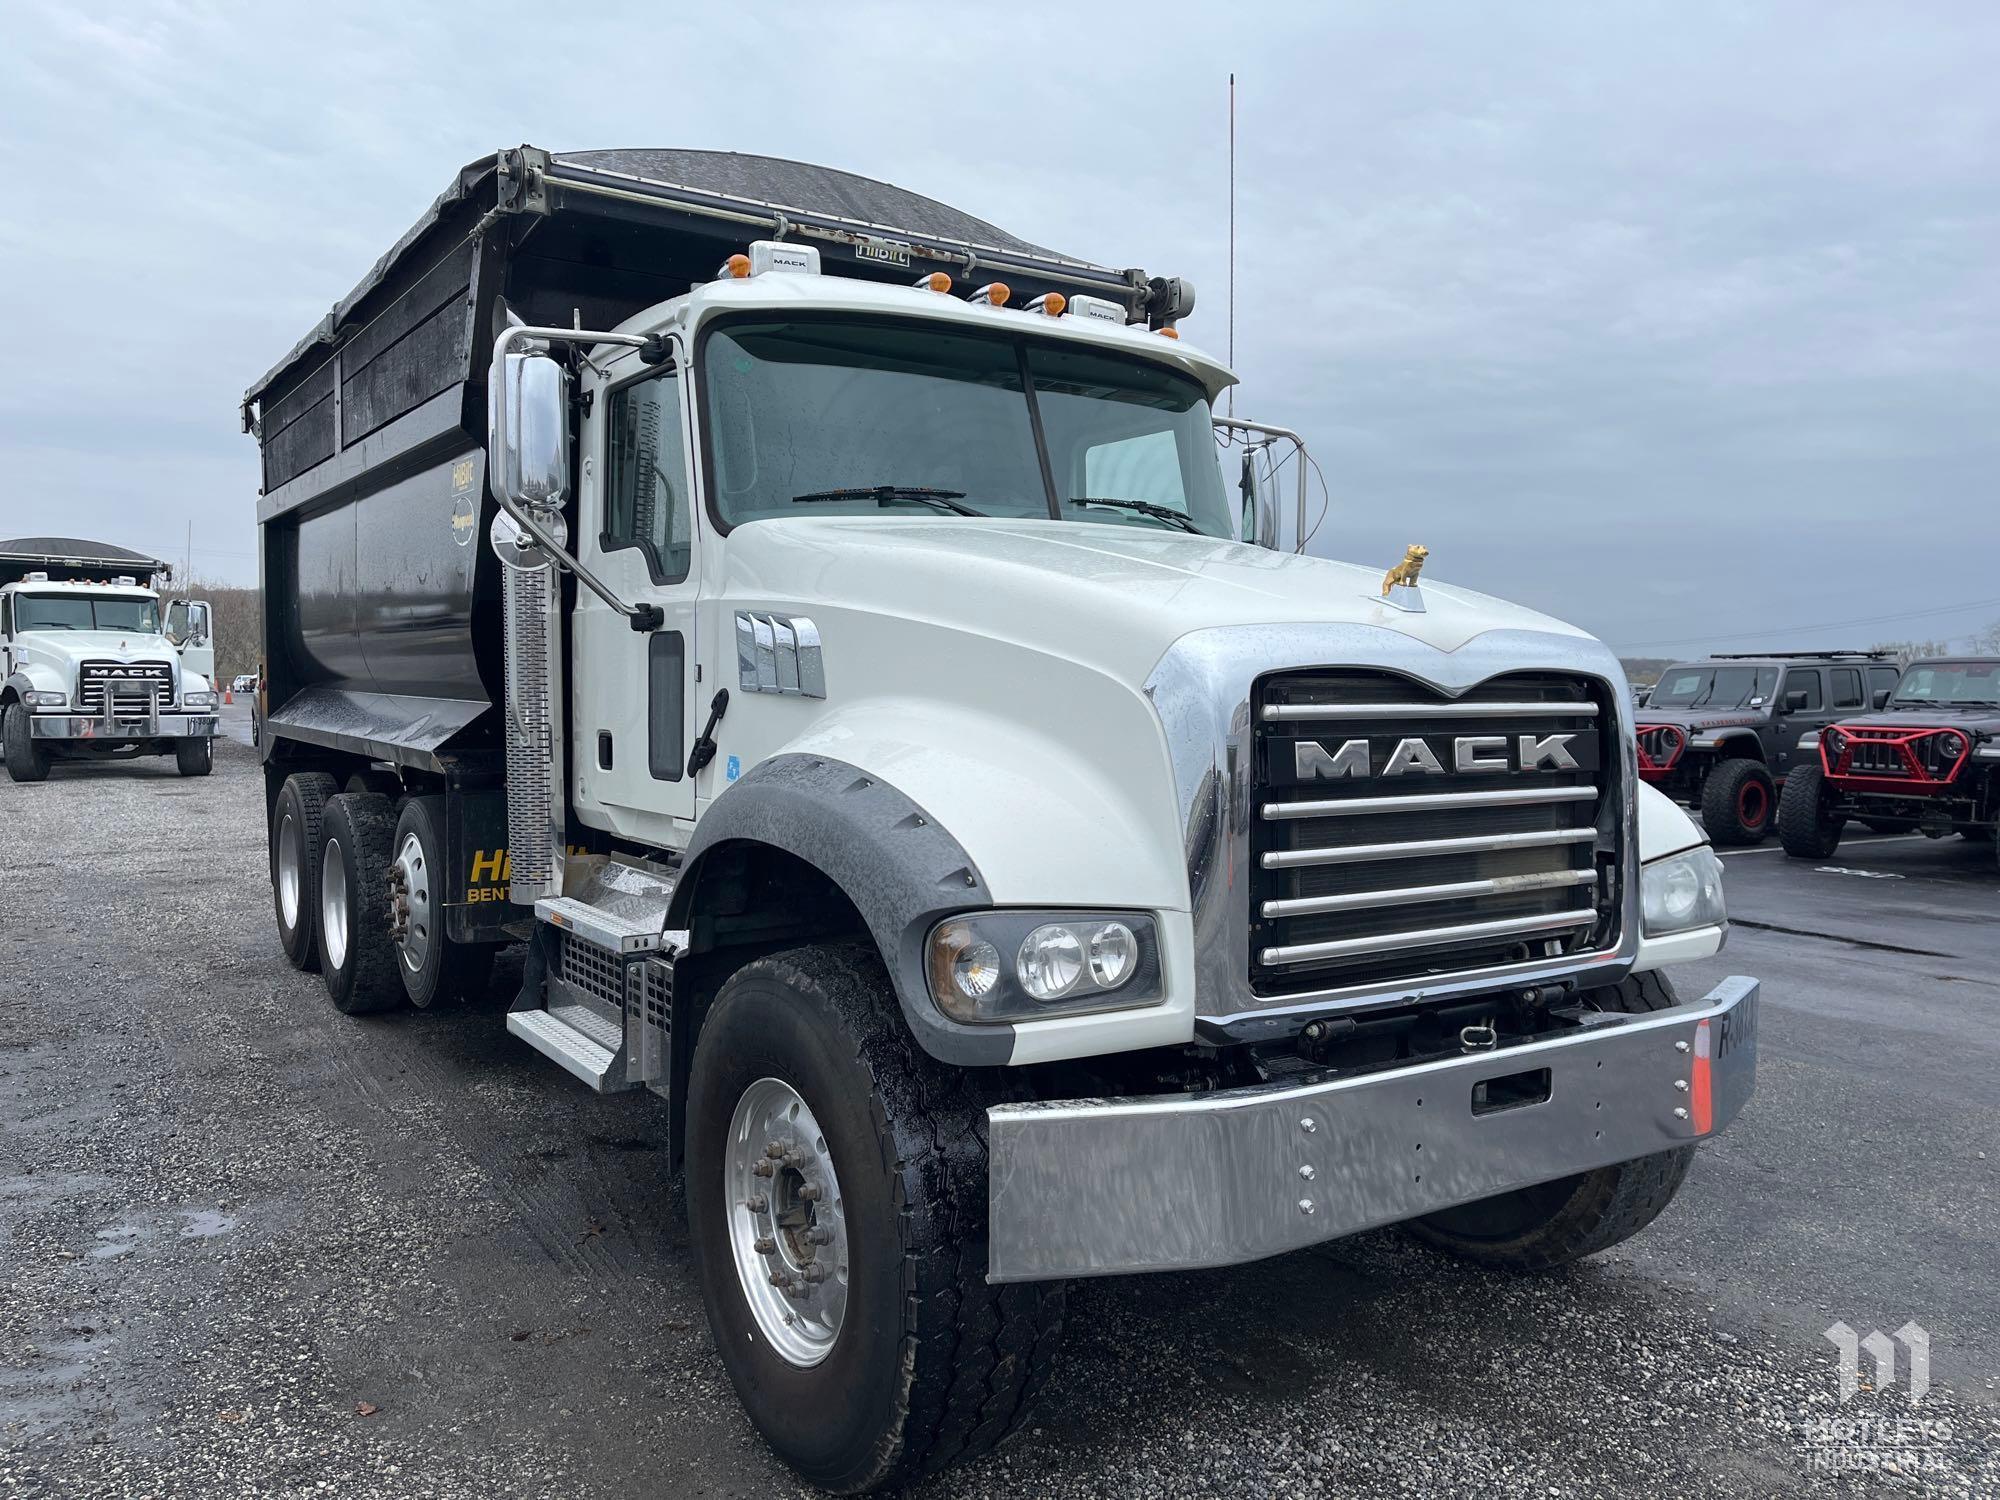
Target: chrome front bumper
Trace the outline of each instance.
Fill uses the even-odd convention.
[[[168,712],[155,714],[123,715],[84,715],[57,713],[36,714],[29,720],[31,737],[39,739],[128,741],[161,738],[213,737],[217,729],[217,716],[212,712]]]
[[[1757,1046],[1758,981],[1733,976],[1698,1001],[1660,1012],[1609,1016],[1560,1037],[1306,1085],[1278,1085],[1208,1094],[1004,1105],[989,1109],[990,1281],[1023,1281],[1206,1267],[1252,1260],[1701,1140],[1731,1122],[1753,1091]]]

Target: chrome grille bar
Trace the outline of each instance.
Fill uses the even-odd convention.
[[[1500,850],[1548,847],[1594,841],[1598,834],[1594,827],[1564,829],[1338,847],[1269,851],[1262,855],[1262,868],[1277,869]]]
[[[1456,899],[1506,895],[1593,885],[1598,877],[1592,869],[1532,873],[1441,884],[1310,897],[1268,900],[1262,903],[1262,913],[1267,919],[1418,904]]]
[[[1335,704],[1285,703],[1265,704],[1261,713],[1265,721],[1366,719],[1415,720],[1502,718],[1542,715],[1570,717],[1594,717],[1598,711],[1596,704],[1585,701],[1505,702],[1446,702]]]
[[[1597,914],[1588,908],[1572,911],[1408,931],[1364,937],[1266,948],[1261,951],[1262,964],[1277,966],[1413,948],[1443,946],[1507,935],[1570,930],[1594,924]]]
[[[1270,820],[1330,817],[1364,814],[1466,809],[1481,807],[1521,806],[1565,802],[1594,802],[1598,794],[1595,788],[1587,785],[1379,797],[1367,797],[1299,802],[1266,802],[1261,815]]]

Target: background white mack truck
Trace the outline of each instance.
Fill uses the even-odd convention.
[[[205,600],[177,600],[165,607],[150,583],[168,564],[119,548],[67,538],[34,537],[0,542],[0,743],[9,777],[16,782],[41,781],[56,761],[172,755],[182,776],[208,775],[217,722],[211,613]]]
[[[1627,685],[1612,653],[1575,628],[1481,595],[1300,555],[1304,446],[1286,431],[1212,416],[1232,373],[1178,334],[1190,286],[1055,254],[943,205],[867,179],[781,160],[691,151],[546,152],[524,147],[471,163],[360,285],[244,399],[261,444],[267,778],[275,916],[284,951],[350,1013],[435,1003],[484,983],[495,943],[528,945],[508,1028],[593,1089],[651,1089],[685,1182],[692,1237],[717,1350],[759,1431],[808,1480],[841,1492],[904,1482],[1019,1429],[1054,1357],[1067,1278],[1237,1263],[1392,1222],[1473,1261],[1536,1270],[1602,1249],[1643,1227],[1673,1198],[1697,1143],[1733,1119],[1754,1083],[1757,984],[1742,978],[1684,1000],[1660,971],[1723,943],[1719,864],[1688,817],[1638,781]],[[1282,454],[1300,477],[1296,501],[1266,483]]]

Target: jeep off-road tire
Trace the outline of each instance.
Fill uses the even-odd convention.
[[[1761,843],[1771,831],[1778,797],[1768,769],[1759,761],[1739,758],[1722,761],[1712,769],[1702,785],[1701,802],[1702,823],[1714,845],[1749,846]]]
[[[269,860],[275,919],[282,951],[294,969],[313,971],[319,965],[316,945],[319,902],[319,869],[321,826],[325,805],[337,788],[334,778],[322,772],[300,772],[289,776],[281,788],[273,808],[269,840]]]
[[[1823,767],[1810,762],[1789,774],[1780,802],[1778,824],[1782,847],[1789,857],[1823,859],[1833,855],[1839,844],[1846,820],[1827,810]]]
[[[859,944],[799,948],[754,960],[725,982],[700,1032],[687,1108],[686,1198],[706,1309],[717,1348],[750,1418],[777,1453],[811,1483],[843,1494],[903,1483],[994,1446],[1022,1424],[1050,1369],[1059,1337],[1065,1291],[1060,1283],[987,1284],[987,1146],[983,1073],[938,1065],[914,1044],[874,949]],[[795,1236],[832,1238],[805,1261]],[[772,1145],[780,1148],[768,1174],[755,1175]],[[807,1182],[823,1189],[803,1215]],[[829,1287],[841,1287],[838,1314]]]
[[[320,829],[318,945],[322,981],[336,1008],[348,1015],[369,1014],[400,1007],[406,998],[399,972],[400,962],[392,934],[388,871],[396,817],[395,805],[386,795],[364,792],[339,794],[327,800]]]
[[[31,713],[25,704],[11,703],[0,710],[0,740],[4,740],[4,761],[10,779],[16,783],[40,782],[48,776],[52,758],[50,752],[32,736]]]
[[[1622,1242],[1652,1222],[1672,1200],[1684,1180],[1696,1148],[1691,1144],[1428,1215],[1405,1226],[1416,1237],[1462,1258],[1498,1268],[1535,1272],[1558,1267]],[[1649,972],[1585,994],[1582,998],[1602,1010],[1635,1013],[1672,1008],[1679,1000],[1666,978]]]
[[[483,993],[493,965],[495,945],[460,943],[449,938],[447,928],[448,873],[445,862],[446,797],[433,795],[409,798],[403,805],[392,839],[392,903],[399,903],[397,952],[399,975],[408,999],[419,1008],[465,999]]]
[[[175,740],[175,760],[178,774],[183,777],[200,777],[209,775],[212,769],[212,740],[207,737],[186,737]]]

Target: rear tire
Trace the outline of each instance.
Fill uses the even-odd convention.
[[[445,863],[446,798],[437,795],[410,798],[403,807],[393,835],[390,871],[392,902],[403,903],[397,919],[401,934],[396,944],[400,979],[409,1000],[419,1008],[460,1000],[483,992],[492,968],[494,945],[460,943],[447,936],[448,874]]]
[[[392,934],[388,869],[395,823],[395,806],[386,796],[364,792],[338,794],[327,801],[321,828],[319,871],[320,893],[318,947],[322,980],[337,1009],[348,1015],[375,1013],[400,1006],[406,997],[398,972],[400,963]]]
[[[290,965],[303,972],[318,969],[317,938],[321,825],[327,800],[335,794],[335,778],[322,772],[301,772],[286,778],[272,812],[269,858],[275,917],[282,949]]]
[[[4,740],[4,761],[10,779],[16,783],[40,782],[47,777],[52,759],[50,752],[32,736],[31,713],[25,704],[13,703],[0,710],[0,740]]]
[[[1823,859],[1831,856],[1838,847],[1846,820],[1830,811],[1823,767],[1809,762],[1791,773],[1786,782],[1779,809],[1779,828],[1781,844],[1788,855],[1796,858]]]
[[[178,774],[183,777],[201,777],[210,774],[212,767],[212,739],[205,737],[191,737],[175,740],[175,756]]]
[[[1428,1215],[1405,1226],[1415,1237],[1466,1260],[1504,1269],[1538,1271],[1556,1268],[1620,1243],[1651,1223],[1670,1203],[1683,1182],[1696,1148],[1691,1144]],[[1636,1013],[1669,1008],[1680,1002],[1665,976],[1648,972],[1582,996],[1602,1010]]]
[[[915,1047],[873,948],[844,945],[797,949],[757,959],[729,977],[705,1021],[691,1069],[685,1191],[705,1305],[718,1350],[749,1416],[778,1455],[812,1483],[843,1494],[904,1483],[997,1444],[1023,1423],[1053,1361],[1065,1295],[1061,1283],[986,1283],[987,1155],[980,1073],[940,1066]],[[818,1279],[792,1237],[823,1232],[834,1267]],[[766,1143],[781,1147],[771,1176],[761,1176]],[[802,1210],[806,1182],[826,1189]],[[749,1205],[766,1194],[768,1221]],[[839,1212],[821,1221],[827,1196]]]
[[[1713,844],[1750,847],[1764,841],[1771,829],[1776,802],[1774,783],[1763,763],[1747,759],[1730,759],[1716,765],[1705,780],[1701,796],[1702,822]]]

